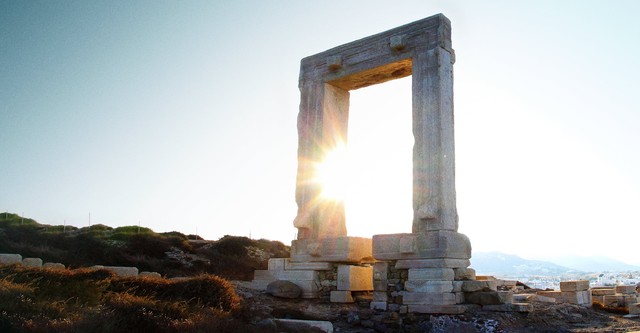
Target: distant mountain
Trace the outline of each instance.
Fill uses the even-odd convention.
[[[507,277],[533,275],[546,276],[557,276],[577,271],[570,268],[566,267],[546,261],[532,260],[525,259],[518,256],[497,252],[474,252],[471,261],[471,267],[475,269],[478,275],[490,275]]]
[[[549,258],[546,260],[554,263],[563,266],[582,271],[589,272],[616,271],[614,272],[627,271],[640,271],[640,266],[628,264],[621,261],[601,256],[577,256],[565,256]]]

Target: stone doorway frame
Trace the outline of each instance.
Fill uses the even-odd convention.
[[[298,118],[298,166],[296,186],[296,201],[299,208],[293,225],[298,229],[297,241],[293,245],[297,251],[307,252],[310,240],[334,239],[347,237],[346,223],[343,203],[322,199],[320,195],[321,188],[313,179],[316,165],[324,159],[324,154],[339,142],[346,142],[349,107],[349,91],[412,75],[412,121],[414,139],[413,156],[413,216],[412,233],[421,234],[439,230],[456,232],[458,228],[458,219],[455,194],[453,96],[453,65],[455,57],[451,44],[450,22],[442,13],[403,26],[349,43],[306,58],[302,59],[299,81],[301,100]]]
[[[267,270],[256,270],[253,283],[256,288],[266,288],[278,279],[295,283],[302,291],[302,297],[311,298],[328,296],[331,302],[354,302],[353,294],[373,291],[371,309],[430,313],[463,313],[467,308],[467,293],[482,290],[477,294],[469,294],[470,302],[477,302],[476,297],[491,295],[493,304],[509,304],[508,295],[497,291],[497,283],[476,280],[475,271],[470,268],[471,244],[466,236],[458,232],[455,186],[453,93],[453,66],[455,58],[451,43],[450,21],[442,13],[403,26],[346,44],[306,58],[302,59],[299,81],[301,100],[298,118],[298,166],[296,188],[297,215],[294,222],[299,234],[291,244],[290,258],[271,258]],[[323,159],[325,154],[341,142],[346,142],[349,110],[349,91],[412,75],[412,129],[414,138],[413,157],[413,219],[411,233],[375,235],[371,238],[348,237],[343,203],[321,198],[321,185],[314,181],[315,168]],[[396,221],[370,221],[374,223],[392,223]]]

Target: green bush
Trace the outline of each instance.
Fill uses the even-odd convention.
[[[19,216],[19,215],[6,212],[2,212],[4,213],[0,213],[0,226],[19,226],[17,225],[26,226],[40,226],[35,220]]]
[[[226,235],[211,245],[210,249],[224,255],[236,257],[242,257],[247,255],[247,251],[246,247],[252,245],[252,240],[246,237],[232,236]]]

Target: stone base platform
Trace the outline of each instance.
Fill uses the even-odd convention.
[[[444,230],[434,230],[419,234],[411,233],[373,235],[373,255],[376,260],[406,260],[417,259],[421,260],[428,259],[459,259],[468,260],[471,256],[471,246],[468,237],[463,234],[454,231]]]
[[[513,292],[498,290],[498,280],[476,280],[475,271],[469,267],[469,259],[453,259],[441,258],[439,259],[411,259],[392,261],[392,260],[376,262],[374,266],[373,279],[374,287],[373,300],[370,305],[371,309],[391,311],[396,308],[406,308],[407,312],[412,312],[430,314],[461,314],[473,308],[478,309],[487,307],[487,311],[526,312],[532,310],[530,305],[517,304],[513,302]]]
[[[356,237],[346,237],[339,237],[320,239],[309,239],[293,240],[291,247],[291,262],[298,262],[300,263],[309,262],[353,263],[357,264],[365,262],[373,262],[372,249],[372,241],[370,238]]]
[[[373,267],[369,265],[356,265],[325,262],[294,262],[288,258],[271,258],[269,262],[268,270],[255,270],[254,279],[251,284],[252,288],[264,291],[270,283],[280,279],[292,282],[302,289],[302,298],[318,298],[327,297],[330,301],[338,303],[354,303],[351,292],[369,292],[373,290]]]

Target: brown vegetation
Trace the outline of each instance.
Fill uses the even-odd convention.
[[[0,267],[0,332],[217,332],[257,332],[256,328],[238,318],[244,314],[240,305],[240,299],[229,282],[216,276],[206,275],[176,280],[141,278],[119,278],[105,270],[51,270],[36,268],[27,268],[13,265]]]

